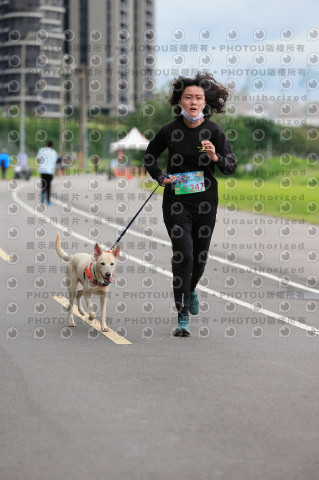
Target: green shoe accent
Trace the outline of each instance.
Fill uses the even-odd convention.
[[[190,336],[189,316],[180,314],[178,318],[178,325],[175,330],[173,334],[175,336]]]
[[[197,315],[199,312],[200,303],[197,295],[195,291],[195,290],[191,292],[190,291],[189,306],[189,312],[193,315]]]

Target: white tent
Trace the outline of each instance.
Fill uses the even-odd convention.
[[[121,149],[126,150],[132,149],[139,150],[146,150],[147,146],[148,146],[149,142],[146,137],[143,136],[136,127],[133,127],[127,135],[120,140],[116,142],[112,142],[110,145],[110,152],[114,152]]]

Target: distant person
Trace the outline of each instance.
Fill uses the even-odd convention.
[[[56,170],[57,176],[64,176],[66,172],[65,156],[62,156],[62,155],[58,157],[56,166]]]
[[[94,168],[95,174],[96,175],[98,175],[98,168],[100,161],[100,160],[99,156],[95,154],[91,158],[91,163]]]
[[[62,157],[63,156],[59,156],[57,159],[56,166],[56,172],[57,176],[60,176],[61,171]]]
[[[51,183],[56,169],[56,165],[58,157],[57,152],[53,148],[53,142],[51,140],[47,141],[47,142],[45,147],[40,148],[36,156],[39,167],[39,171],[41,178],[42,182],[41,187],[41,203],[44,203],[46,197],[48,206],[52,203],[50,202],[51,190]]]
[[[3,149],[1,154],[0,155],[0,161],[2,178],[4,181],[6,176],[6,171],[7,169],[10,165],[10,157],[6,149]]]

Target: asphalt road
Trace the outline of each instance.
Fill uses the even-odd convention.
[[[1,310],[1,404],[0,477],[4,480],[99,479],[166,480],[234,480],[318,479],[319,404],[318,351],[318,226],[266,217],[220,208],[211,248],[211,257],[200,285],[201,313],[191,319],[191,338],[176,338],[171,335],[176,322],[171,290],[170,245],[161,217],[161,195],[154,195],[121,243],[123,252],[117,267],[116,284],[111,285],[107,309],[107,322],[118,338],[124,337],[131,343],[118,345],[77,317],[77,328],[68,329],[65,311],[53,297],[65,298],[64,265],[55,253],[54,245],[57,228],[62,230],[64,250],[91,252],[95,240],[110,248],[120,232],[148,195],[137,180],[107,180],[105,176],[74,176],[55,179],[53,183],[54,201],[50,207],[40,207],[38,182],[1,182]]]

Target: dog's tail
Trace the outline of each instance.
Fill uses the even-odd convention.
[[[61,242],[61,236],[59,232],[57,233],[56,242],[56,251],[59,257],[68,262],[71,261],[73,256],[72,255],[67,253],[62,249]]]

